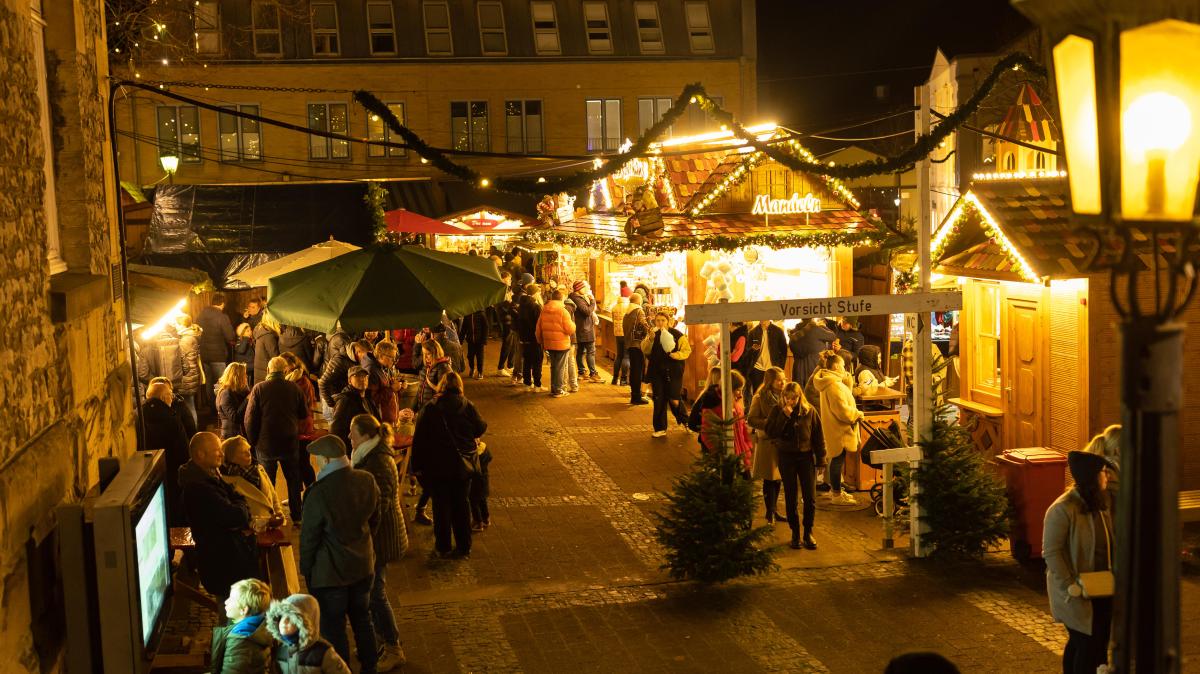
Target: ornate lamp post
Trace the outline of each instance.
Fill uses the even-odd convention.
[[[1111,272],[1111,297],[1122,320],[1122,459],[1117,521],[1114,667],[1121,672],[1178,672],[1180,668],[1179,540],[1178,491],[1183,325],[1176,321],[1196,290],[1197,185],[1200,178],[1200,39],[1200,3],[1190,0],[1012,0],[1013,6],[1043,27],[1048,39],[1061,118],[1072,209],[1077,220],[1091,229],[1098,243],[1096,255]]]
[[[174,155],[163,155],[158,159],[171,184],[173,184],[173,177],[177,170],[180,160],[178,156]]]

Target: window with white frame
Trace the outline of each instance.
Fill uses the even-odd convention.
[[[279,8],[277,3],[272,0],[253,0],[251,4],[252,22],[252,36],[254,53],[259,56],[278,56],[282,54]]]
[[[31,4],[31,32],[36,72],[41,137],[44,148],[43,172],[44,178],[43,205],[47,238],[47,261],[50,274],[54,274],[68,270],[62,259],[56,195],[56,182],[53,163],[54,156],[51,129],[51,117],[48,99],[48,73],[45,58],[45,33],[46,23],[42,16],[40,0],[34,0]]]
[[[214,0],[200,0],[195,3],[193,12],[195,40],[197,53],[205,54],[217,54],[221,52],[221,36],[219,3]]]
[[[369,140],[391,142],[403,142],[402,138],[394,134],[381,116],[369,112],[368,119]],[[367,145],[368,157],[378,158],[387,157],[406,157],[406,148]],[[404,104],[399,102],[384,103],[401,125],[405,124],[405,111]]]
[[[453,51],[448,3],[444,2],[427,2],[423,3],[423,16],[424,20],[427,54],[432,55],[452,55]]]
[[[507,152],[533,154],[543,152],[542,100],[510,100],[505,102],[505,116],[507,147]]]
[[[691,49],[692,53],[710,53],[714,51],[715,47],[709,11],[709,5],[707,1],[691,2],[684,2],[685,16]]]
[[[329,2],[312,2],[311,7],[311,19],[313,43],[313,54],[317,56],[335,56],[340,53],[339,36],[339,23],[336,3]]]
[[[308,126],[311,130],[343,134],[348,134],[348,106],[344,103],[309,103],[308,108]],[[310,159],[350,159],[350,141],[336,139],[310,134]]]
[[[479,1],[477,8],[482,49],[482,53],[486,55],[503,55],[507,53],[506,35],[503,8],[499,1]]]
[[[615,151],[619,149],[622,142],[621,123],[621,99],[587,99],[586,107],[587,151]]]
[[[451,121],[452,147],[456,150],[489,151],[488,106],[487,101],[453,101],[451,105]]]
[[[664,42],[659,14],[658,3],[654,1],[636,2],[634,7],[641,54],[660,54],[665,52]]]
[[[198,111],[195,106],[158,106],[157,111],[157,133],[159,157],[174,156],[184,163],[196,163],[201,161],[200,148],[200,136]]]
[[[534,44],[536,53],[543,55],[556,55],[561,53],[561,48],[557,20],[555,3],[551,1],[536,1],[530,3],[534,34]]]
[[[596,54],[605,54],[613,52],[611,32],[607,2],[583,2],[586,35],[589,53]]]
[[[643,134],[659,121],[673,105],[673,99],[666,97],[656,97],[652,98],[638,98],[639,126],[639,135]],[[671,132],[667,131],[666,137],[671,137]]]
[[[262,160],[261,145],[261,129],[259,121],[221,112],[218,116],[219,150],[220,160],[224,162],[257,161]],[[259,106],[255,104],[239,104],[235,105],[220,106],[224,109],[252,115],[259,115]]]
[[[391,2],[368,2],[366,6],[368,23],[371,53],[375,55],[384,55],[395,54],[397,50],[395,29],[394,10]]]

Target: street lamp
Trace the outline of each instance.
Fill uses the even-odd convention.
[[[160,163],[163,169],[166,173],[169,180],[173,185],[173,177],[178,168],[179,162],[179,157],[176,155],[164,155],[160,157]]]
[[[1097,242],[1096,259],[1103,257],[1111,276],[1111,296],[1122,321],[1122,472],[1117,510],[1117,549],[1113,664],[1117,672],[1179,672],[1180,644],[1178,480],[1179,412],[1182,406],[1183,325],[1176,320],[1196,291],[1197,184],[1200,177],[1200,27],[1200,3],[1188,0],[1012,0],[1012,5],[1044,28],[1052,60],[1074,218],[1093,232]]]

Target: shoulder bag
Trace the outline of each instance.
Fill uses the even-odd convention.
[[[450,429],[443,413],[441,419],[445,430],[452,443],[455,443],[455,448],[460,460],[460,473],[463,478],[473,478],[481,474],[478,454],[475,447],[465,450],[457,446],[455,437]]]
[[[1086,598],[1104,598],[1113,596],[1115,588],[1115,579],[1111,569],[1111,541],[1107,521],[1101,513],[1101,519],[1105,537],[1105,549],[1109,570],[1081,573],[1078,581],[1082,594]]]

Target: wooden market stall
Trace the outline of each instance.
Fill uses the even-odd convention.
[[[953,400],[965,420],[973,424],[977,447],[990,456],[1011,448],[1046,447],[1064,451],[1082,448],[1091,436],[1120,421],[1120,348],[1116,314],[1109,297],[1110,277],[1106,271],[1091,271],[1086,266],[1097,242],[1070,223],[1066,178],[1057,173],[1043,177],[979,176],[934,234],[934,270],[963,289],[963,302],[959,334],[961,395]],[[1195,431],[1185,428],[1181,452],[1182,488],[1200,488],[1200,450]],[[1149,267],[1153,253],[1148,242],[1135,240],[1134,262]],[[1200,344],[1190,339],[1185,344],[1184,363],[1194,362],[1200,355]],[[1152,274],[1142,274],[1140,292],[1148,302],[1154,293]],[[1192,307],[1181,317],[1193,330],[1200,328],[1200,312]],[[1200,412],[1200,401],[1190,395],[1183,415]],[[1100,262],[1110,262],[1117,249],[1104,247]],[[1169,245],[1159,251],[1163,256],[1175,254]]]

